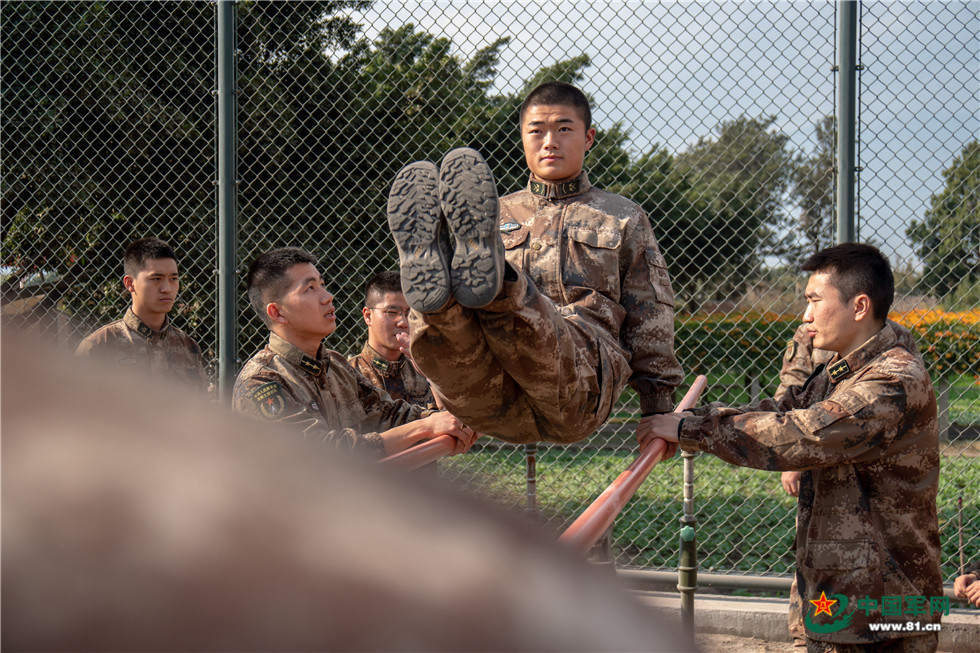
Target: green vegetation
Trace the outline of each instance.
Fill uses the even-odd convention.
[[[695,458],[695,511],[698,531],[700,566],[703,571],[737,570],[749,573],[788,573],[794,564],[795,500],[782,490],[777,472],[736,468],[710,455]],[[683,467],[680,455],[657,466],[621,513],[614,526],[614,548],[620,565],[662,568],[677,566],[679,519],[681,515]],[[634,460],[634,452],[586,451],[574,448],[548,447],[539,452],[537,463],[537,500],[544,526],[558,535]],[[980,466],[975,458],[952,456],[943,458],[938,501],[945,579],[955,573],[959,558],[957,531],[957,500],[963,495],[964,545],[967,562],[980,558]],[[510,507],[522,509],[525,501],[524,456],[520,448],[486,448],[464,456],[451,458],[441,464],[446,477],[466,479],[472,490]]]

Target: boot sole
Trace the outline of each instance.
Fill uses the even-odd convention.
[[[441,216],[438,194],[438,170],[434,164],[424,161],[408,164],[395,176],[388,199],[387,210],[388,224],[399,254],[401,286],[407,302],[412,308],[425,313],[438,311],[448,303],[451,297],[449,265],[448,236]]]
[[[448,153],[442,162],[439,173],[439,196],[441,207],[455,242],[450,271],[452,293],[460,304],[474,309],[489,304],[499,293],[502,286],[504,265],[504,248],[499,234],[498,217],[498,200],[492,172],[479,152],[470,148],[459,148]]]

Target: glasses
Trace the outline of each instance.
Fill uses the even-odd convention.
[[[372,310],[377,310],[382,311],[388,320],[395,322],[402,318],[407,320],[409,312],[409,309],[401,309],[389,306],[387,307],[382,307],[368,307]]]

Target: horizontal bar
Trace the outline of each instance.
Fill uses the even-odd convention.
[[[616,517],[664,454],[667,446],[663,440],[655,439],[624,472],[619,475],[613,482],[572,524],[558,539],[584,555],[597,542],[613,523]],[[707,383],[705,375],[700,375],[695,380],[686,394],[673,412],[681,412],[693,407],[697,402]]]
[[[382,459],[382,463],[395,464],[402,468],[410,470],[418,468],[452,453],[455,448],[455,437],[445,434],[432,439]]]

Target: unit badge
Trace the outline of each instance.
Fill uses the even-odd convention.
[[[261,414],[268,419],[276,419],[282,414],[285,406],[285,399],[283,395],[281,386],[275,382],[269,382],[255,389],[252,395],[252,399],[256,404]]]

